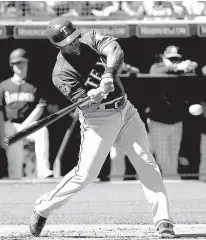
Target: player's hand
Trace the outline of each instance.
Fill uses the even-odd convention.
[[[90,97],[90,101],[93,103],[100,103],[103,99],[107,97],[107,94],[105,94],[103,89],[99,87],[100,88],[94,89],[90,89],[92,90],[88,91],[87,95]]]
[[[178,63],[175,69],[175,71],[182,71],[186,72],[187,70],[187,65],[186,61],[181,61],[183,62]]]
[[[108,73],[104,73],[106,74],[103,74],[101,79],[100,86],[98,87],[102,88],[104,93],[107,94],[114,91],[114,84],[112,74]]]
[[[192,72],[195,71],[195,70],[198,66],[199,65],[195,62],[190,60],[186,60],[187,64],[187,70],[188,72]]]
[[[177,71],[180,70],[184,71],[185,73],[194,71],[197,67],[198,66],[196,62],[193,62],[189,60],[184,60],[186,61],[183,61],[177,65]]]

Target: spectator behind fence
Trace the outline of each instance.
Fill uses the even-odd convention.
[[[143,6],[142,1],[122,1],[121,5],[121,9],[127,16],[134,17],[137,19],[142,19],[145,15],[145,11]]]
[[[149,120],[150,118],[149,127],[150,137],[152,150],[155,155],[164,176],[169,175],[177,176],[178,155],[179,151],[182,134],[182,122],[185,109],[185,99],[183,99],[182,94],[175,94],[171,89],[169,84],[165,84],[163,89],[156,95],[156,99],[151,102],[149,108]],[[197,63],[189,60],[182,60],[182,56],[180,55],[176,46],[168,46],[165,50],[163,55],[160,55],[162,60],[153,64],[150,69],[150,74],[169,74],[179,74],[183,73],[194,72],[196,67],[197,67]]]
[[[100,17],[107,17],[118,11],[120,6],[120,3],[116,1],[90,1],[91,8],[91,12],[93,16]]]
[[[182,5],[185,9],[186,11],[185,18],[192,19],[197,19],[204,18],[205,16],[206,10],[206,6],[205,1],[188,0],[184,1],[182,1]]]
[[[140,1],[122,1],[121,6],[122,11],[131,17],[135,17],[137,19],[161,19],[167,17],[165,18],[174,19],[183,19],[184,17],[185,10],[183,6],[178,2],[166,2]]]
[[[170,2],[164,1],[157,1],[145,0],[147,1],[143,1],[143,5],[142,6],[145,12],[145,18],[143,19],[151,20],[162,19],[171,19],[173,14],[174,14],[173,9],[173,8]]]
[[[0,103],[1,109],[0,113],[1,121],[5,120],[5,124],[0,124],[1,140],[1,147],[5,148],[3,141],[4,137],[8,137],[25,128],[35,121],[39,119],[43,112],[46,105],[44,100],[40,96],[36,87],[29,83],[27,78],[29,57],[27,53],[24,49],[18,48],[11,52],[9,59],[9,63],[13,71],[13,76],[0,83]],[[37,167],[37,177],[44,178],[52,175],[52,172],[49,168],[49,142],[48,131],[46,127],[41,129],[28,136],[27,139],[35,142],[35,148]],[[9,178],[22,178],[23,176],[22,165],[24,156],[23,147],[24,141],[20,140],[8,147],[7,150],[8,170]]]
[[[22,2],[18,1],[19,2],[15,1],[1,1],[0,4],[0,12],[2,17],[15,18],[23,16],[23,7]]]
[[[79,16],[79,12],[78,11],[80,7],[81,9],[81,2],[67,1],[63,1],[47,0],[46,2],[45,0],[48,9],[52,9],[55,13],[56,16],[62,15],[70,17],[77,17]]]

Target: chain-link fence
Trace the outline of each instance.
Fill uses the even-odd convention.
[[[0,1],[0,18],[15,19],[19,20],[22,19],[28,19],[37,20],[48,19],[55,16],[64,15],[76,19],[86,18],[99,19],[103,18],[116,19],[134,19],[138,20],[165,19],[203,19],[206,15],[206,3],[203,1],[151,1],[148,0],[144,1],[58,1],[49,0],[45,1]]]

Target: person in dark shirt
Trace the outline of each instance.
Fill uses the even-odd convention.
[[[160,171],[149,149],[149,143],[145,127],[139,116],[137,111],[127,98],[122,83],[116,74],[124,61],[124,54],[116,38],[109,36],[105,36],[93,30],[83,34],[67,18],[61,17],[51,21],[46,30],[48,37],[54,46],[60,49],[53,71],[53,83],[70,101],[77,102],[81,99],[90,96],[89,100],[79,106],[79,118],[81,130],[81,143],[79,155],[79,160],[77,166],[66,175],[60,182],[55,189],[41,196],[36,200],[34,211],[31,216],[30,221],[30,231],[35,236],[39,236],[49,216],[54,210],[59,208],[65,204],[71,197],[89,184],[96,178],[107,155],[114,144],[118,145],[128,156],[136,170],[142,183],[145,195],[152,207],[153,221],[157,229],[158,234],[162,236],[174,236],[173,221],[170,215],[167,196],[165,188]]]
[[[163,176],[168,176],[178,178],[177,170],[178,162],[178,157],[182,135],[182,122],[186,107],[186,101],[183,97],[182,94],[174,93],[170,87],[169,88],[170,84],[165,83],[168,85],[160,93],[156,94],[155,100],[150,103],[149,110],[149,128],[151,144],[152,150],[156,157],[158,163],[162,171]],[[183,60],[181,55],[179,53],[179,49],[175,46],[168,46],[161,57],[161,61],[153,64],[150,69],[150,74],[154,75],[159,74],[167,74],[168,76],[171,74],[176,74],[193,73],[197,67],[197,63],[189,60]],[[171,79],[167,81],[173,81]]]
[[[11,52],[9,59],[9,63],[11,66],[14,73],[12,77],[0,83],[0,130],[1,134],[0,141],[1,148],[6,149],[7,158],[8,162],[8,178],[23,178],[23,161],[24,155],[23,146],[24,142],[21,140],[6,148],[3,141],[5,137],[7,138],[28,126],[32,123],[40,118],[44,110],[45,102],[41,97],[36,87],[27,81],[28,62],[29,60],[27,52],[23,48],[18,48]],[[27,139],[35,142],[35,148],[37,167],[37,177],[41,178],[45,178],[52,175],[52,172],[49,168],[49,146],[48,131],[46,127],[27,137]]]

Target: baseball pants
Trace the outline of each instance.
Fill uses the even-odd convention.
[[[52,172],[49,168],[49,136],[48,129],[45,127],[26,137],[29,141],[33,141],[35,144],[36,163],[37,175],[38,178],[44,178],[52,174]],[[9,178],[22,178],[23,176],[23,166],[24,152],[23,150],[24,144],[23,140],[18,141],[7,148],[8,173]],[[18,132],[19,127],[20,128],[21,124],[8,121],[6,122],[5,123],[5,136],[8,137]]]
[[[111,148],[115,144],[117,144],[129,158],[138,173],[143,189],[145,195],[152,209],[153,219],[155,225],[163,220],[172,221],[169,211],[169,205],[165,187],[161,175],[159,168],[149,149],[149,143],[145,126],[140,117],[137,111],[131,103],[127,100],[126,104],[120,108],[108,110],[100,109],[93,112],[85,112],[79,111],[79,118],[81,125],[81,143],[79,155],[79,160],[77,166],[66,175],[64,177],[59,183],[54,190],[44,194],[35,202],[35,210],[42,216],[46,218],[56,209],[60,208],[63,205],[76,193],[85,187],[94,180],[96,179],[105,159]]]

